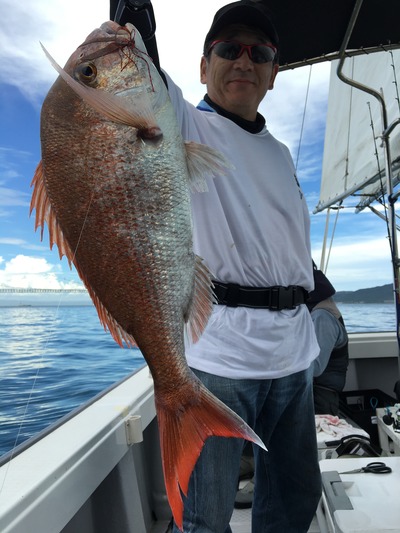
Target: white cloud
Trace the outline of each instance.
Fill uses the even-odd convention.
[[[39,105],[57,75],[45,57],[38,42],[42,42],[59,64],[63,65],[70,55],[91,31],[109,18],[109,0],[71,0],[67,2],[60,0],[27,0],[21,5],[11,0],[3,0],[2,16],[0,20],[0,59],[2,66],[0,73],[0,83],[13,83],[34,105]],[[226,4],[226,0],[204,0],[196,11],[195,24],[186,24],[181,21],[193,21],[193,4],[185,0],[176,0],[172,6],[164,0],[152,0],[157,23],[157,39],[161,65],[181,88],[186,99],[196,105],[207,90],[199,81],[199,70],[204,40],[216,10]],[[305,107],[310,68],[306,67],[278,74],[274,90],[269,92],[260,107],[260,112],[266,116],[270,131],[290,148],[294,157],[297,152]],[[304,149],[314,142],[315,137],[323,137],[330,64],[321,64],[312,66],[311,82],[302,139]],[[315,170],[315,163],[306,155],[301,173],[304,180]],[[29,25],[21,23],[29,13]],[[175,19],[179,12],[179,20]]]
[[[0,244],[13,245],[18,246],[22,246],[26,244],[27,244],[25,240],[16,238],[0,238]]]
[[[39,42],[42,41],[60,63],[64,63],[72,52],[88,34],[93,29],[108,18],[109,10],[109,3],[105,0],[97,1],[91,0],[81,1],[73,0],[66,2],[59,0],[27,0],[20,4],[10,0],[2,0],[2,15],[0,23],[0,59],[2,66],[0,73],[0,82],[15,85],[30,101],[39,102],[41,97],[56,77],[56,73],[49,64],[42,51]]]
[[[282,72],[277,75],[274,89],[268,93],[260,108],[261,112],[266,116],[271,131],[294,152],[298,145],[303,127],[302,144],[307,144],[309,140],[319,136],[323,137],[325,121],[330,69],[330,64],[321,63],[313,66]],[[309,83],[310,67],[311,72],[310,87]]]
[[[14,84],[30,101],[39,104],[57,75],[45,57],[38,42],[43,43],[58,63],[64,64],[68,57],[93,29],[109,18],[109,0],[71,0],[67,2],[60,0],[27,0],[21,5],[12,0],[2,0],[2,16],[0,20],[0,83]],[[316,143],[323,143],[330,65],[326,63],[313,66],[311,70],[310,92],[307,96],[310,67],[279,73],[273,90],[268,93],[260,108],[261,113],[266,117],[269,128],[274,135],[288,145],[295,158],[302,128],[303,136],[300,154],[301,166],[300,178],[304,183],[313,178],[320,165],[320,150],[315,149]],[[199,65],[205,35],[209,28],[213,14],[227,0],[204,0],[196,11],[193,25],[193,3],[186,0],[175,0],[173,6],[163,0],[152,0],[157,20],[157,39],[162,66],[181,87],[186,98],[195,104],[201,99],[206,90],[199,80]],[[391,267],[387,241],[383,239],[371,239],[355,243],[338,240],[333,247],[328,273],[342,289],[351,282],[351,288],[370,286],[369,280],[383,280],[386,284],[391,278]],[[10,268],[18,263],[2,261],[0,272],[0,283],[4,283],[5,276],[19,276],[18,281],[34,286],[61,284],[62,274],[53,266],[48,263],[33,263],[39,271],[11,273]],[[27,205],[28,199],[18,192],[18,198],[12,188],[4,186],[0,199],[3,205]],[[317,191],[308,197],[310,209],[315,208]],[[15,167],[4,168],[3,177],[11,178]],[[36,258],[21,256],[28,265]],[[304,123],[303,118],[307,99],[307,105]],[[0,165],[2,155],[0,147]]]
[[[19,190],[14,189],[10,188],[0,187],[0,206],[17,206],[28,207],[30,204],[30,195]]]
[[[330,253],[324,260],[328,262],[327,275],[334,285],[337,290],[356,290],[362,288],[384,285],[392,282],[392,273],[390,249],[386,238],[380,238],[366,239],[355,242],[353,238],[343,237],[333,243]],[[314,259],[319,267],[320,255],[320,249],[313,249],[313,255]]]
[[[15,246],[21,249],[32,250],[43,252],[47,252],[49,248],[47,244],[34,244],[23,239],[11,237],[0,237],[0,245]],[[0,217],[2,216],[1,209],[0,211]]]
[[[6,274],[31,274],[35,275],[39,273],[47,273],[52,270],[52,266],[48,264],[46,260],[42,258],[34,258],[25,256],[20,254],[15,257],[8,262],[7,262],[4,270]]]
[[[64,64],[70,55],[91,31],[109,18],[109,0],[71,0],[67,2],[60,0],[27,0],[20,5],[12,0],[3,0],[0,24],[0,59],[2,66],[0,73],[0,83],[11,83],[19,88],[21,92],[34,101],[43,96],[57,75],[44,55],[38,42],[42,42],[59,64]],[[185,24],[184,21],[193,21],[193,4],[185,0],[175,0],[173,7],[164,0],[152,0],[157,22],[157,39],[161,63],[171,76],[182,88],[187,99],[196,104],[206,90],[199,82],[199,68],[204,39],[216,9],[226,4],[226,0],[204,0],[201,4],[201,9],[196,9],[195,24]],[[285,93],[284,102],[278,109],[270,109],[270,120],[279,124],[285,123],[284,117],[289,118],[287,132],[293,131],[293,116],[303,112],[308,76],[308,68],[288,73],[282,73],[278,76],[276,89],[271,93]],[[325,83],[328,66],[313,66],[313,90],[317,97],[320,93],[320,85]],[[313,97],[310,117],[313,116],[313,107],[318,104]],[[179,12],[179,21],[175,16]],[[271,96],[271,103],[276,98]]]
[[[32,101],[39,101],[56,77],[55,72],[44,55],[39,43],[42,42],[59,64],[64,64],[70,55],[92,30],[109,19],[109,0],[71,0],[67,2],[60,0],[27,0],[20,5],[12,0],[2,0],[2,16],[0,22],[0,59],[2,66],[0,73],[0,83],[10,83],[18,87],[20,91]],[[198,66],[194,75],[193,62],[199,63],[204,36],[216,8],[227,2],[206,0],[196,14],[196,25],[183,25],[181,20],[193,20],[193,8],[189,1],[179,0],[175,1],[171,14],[171,5],[159,0],[154,0],[153,4],[157,19],[157,33],[163,65],[182,82],[186,83],[186,79],[198,80]],[[179,27],[179,31],[172,27],[171,21]],[[180,15],[177,22],[176,13]]]
[[[20,288],[61,289],[65,289],[82,288],[81,283],[73,279],[64,282],[65,275],[60,264],[54,265],[50,264],[46,259],[19,254],[8,261],[0,260],[0,287],[5,288],[9,287]]]

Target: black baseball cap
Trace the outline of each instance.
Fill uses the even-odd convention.
[[[219,9],[215,15],[210,29],[206,36],[204,46],[204,54],[206,54],[211,43],[222,29],[231,24],[242,24],[260,29],[270,40],[273,45],[278,48],[279,40],[277,32],[271,19],[271,15],[263,1],[258,0],[241,0],[226,5]]]

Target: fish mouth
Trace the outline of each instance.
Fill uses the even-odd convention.
[[[108,36],[110,36],[110,40],[113,40],[121,44],[125,43],[128,44],[131,40],[134,34],[135,28],[131,23],[126,23],[124,27],[114,21],[109,20],[101,25],[100,28]],[[106,36],[105,35],[105,40],[108,40]]]
[[[135,29],[132,25],[128,23],[129,29],[125,26],[121,26],[117,23],[113,21],[107,21],[100,26],[100,31],[96,30],[93,34],[80,45],[77,49],[87,49],[86,53],[82,51],[81,58],[82,61],[89,61],[127,47],[133,48],[134,44],[134,35]],[[94,51],[90,45],[98,45],[100,44],[105,44],[101,48]]]
[[[131,23],[127,23],[124,27],[113,21],[107,21],[101,25],[99,29],[92,33],[77,49],[83,49],[80,57],[80,61],[89,61],[125,48],[129,49],[126,56],[130,58],[131,54],[144,60],[149,62],[149,56],[147,53],[146,48],[140,34],[137,30]],[[92,45],[105,44],[98,49],[98,45],[94,51]],[[86,48],[86,52],[82,52]]]
[[[110,34],[115,34],[121,26],[117,22],[110,20],[109,20],[100,25],[100,29]]]
[[[135,28],[132,23],[127,22],[125,25],[126,28],[130,31],[131,37],[133,37],[136,31]]]

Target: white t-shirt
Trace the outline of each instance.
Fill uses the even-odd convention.
[[[216,113],[199,110],[184,100],[181,91],[167,75],[169,92],[175,109],[184,139],[206,144],[222,152],[235,169],[225,175],[207,180],[208,192],[192,194],[192,208],[194,227],[194,252],[204,259],[215,280],[257,287],[300,285],[310,292],[314,287],[309,235],[310,224],[307,206],[296,177],[293,162],[287,147],[275,139],[265,127],[259,134],[249,133],[230,120]],[[187,361],[191,367],[221,376],[232,378],[268,379],[281,377],[306,369],[319,353],[319,349],[309,311],[305,305],[280,311],[215,305],[213,313],[203,334],[197,343],[186,348]]]

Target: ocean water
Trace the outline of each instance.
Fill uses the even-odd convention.
[[[0,307],[0,455],[11,449],[124,377],[128,375],[145,363],[143,357],[138,349],[120,348],[108,333],[104,331],[93,306],[29,307]]]
[[[338,303],[341,312],[347,328],[348,332],[381,332],[396,331],[396,316],[395,307],[393,303],[379,304],[344,304]]]
[[[94,306],[83,306],[38,307],[32,306],[0,307],[0,455],[5,453],[90,399],[143,365],[144,359],[138,349],[121,349],[100,324]],[[340,308],[349,332],[382,331],[395,331],[395,307],[391,304],[341,304]]]

